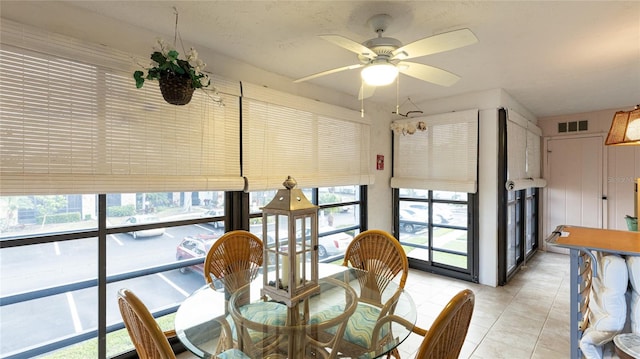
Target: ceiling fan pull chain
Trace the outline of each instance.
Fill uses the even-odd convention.
[[[361,118],[364,118],[364,96],[360,96],[361,106]],[[364,91],[364,82],[365,81],[361,80],[361,84],[360,93],[362,94]]]
[[[396,81],[396,113],[399,113],[399,80],[400,76],[397,76]]]

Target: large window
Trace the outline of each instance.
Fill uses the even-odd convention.
[[[245,184],[240,174],[239,83],[213,77],[219,93],[196,92],[189,106],[173,106],[164,102],[155,82],[137,90],[131,75],[135,67],[132,55],[3,20],[0,26],[0,131],[2,138],[0,142],[0,323],[2,334],[0,357],[29,357],[87,340],[92,342],[73,355],[66,353],[62,357],[103,357],[131,348],[125,335],[125,345],[106,345],[93,339],[122,327],[114,296],[119,287],[131,287],[156,313],[170,312],[202,278],[194,275],[184,276],[176,269],[197,264],[202,258],[195,258],[186,264],[176,263],[180,242],[186,237],[202,238],[222,231],[226,222],[219,211],[225,207],[221,190],[241,190]],[[192,287],[185,287],[184,280],[192,276]],[[180,192],[186,189],[197,189],[203,192]]]
[[[411,189],[399,189],[397,225],[400,241],[404,248],[411,263],[416,267],[436,271],[474,281],[474,242],[472,194],[461,192],[434,191]]]
[[[207,249],[224,231],[224,198],[222,192],[173,192],[169,193],[132,193],[104,195],[106,213],[99,212],[100,195],[61,195],[0,197],[0,221],[3,225],[0,235],[0,302],[0,330],[3,334],[0,357],[28,357],[97,336],[100,320],[100,286],[106,289],[105,307],[106,329],[111,332],[107,337],[107,356],[133,349],[127,334],[120,330],[122,323],[116,303],[116,293],[121,288],[129,288],[139,295],[152,311],[160,314],[173,311],[185,297],[203,284],[201,260]],[[92,340],[63,350],[62,357],[98,357],[96,341]],[[102,259],[106,262],[105,284],[101,284],[99,264]],[[99,225],[101,216],[105,216],[105,238],[102,244]],[[199,262],[184,267],[177,261]],[[165,324],[170,328],[173,322],[166,319]],[[20,212],[32,215],[18,218]]]
[[[96,337],[102,329],[107,334],[106,353],[108,357],[133,349],[118,311],[116,295],[119,288],[129,288],[143,300],[165,329],[173,328],[172,314],[188,295],[204,284],[202,269],[204,257],[213,242],[225,232],[235,216],[244,217],[238,212],[225,217],[225,192],[203,192],[133,193],[101,195],[0,196],[0,273],[0,332],[4,333],[0,346],[0,358],[21,358],[44,354],[50,358],[99,357]],[[361,228],[361,186],[339,186],[303,190],[319,207],[319,254],[323,263],[341,260],[348,245]],[[250,193],[249,230],[262,238],[261,208],[273,198],[275,191]],[[106,264],[105,273],[99,270],[102,260]],[[100,229],[102,215],[107,226]],[[29,212],[29,216],[18,217],[18,213]],[[104,201],[104,211],[100,211],[100,201]],[[101,316],[105,324],[101,327]],[[101,298],[102,289],[106,296]]]
[[[394,189],[396,234],[405,248],[411,266],[422,269],[473,281],[478,281],[477,238],[476,222],[478,166],[478,109],[474,109],[393,121],[393,176],[390,183]]]

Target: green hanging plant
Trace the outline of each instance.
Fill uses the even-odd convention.
[[[185,59],[179,59],[179,53],[162,39],[158,37],[157,41],[159,46],[150,56],[152,63],[143,71],[139,70],[134,72],[133,76],[136,82],[136,87],[141,88],[146,80],[160,80],[166,77],[180,77],[190,81],[191,85],[194,89],[206,87],[210,86],[210,79],[202,70],[207,66],[202,60],[198,59],[198,53],[193,47],[187,52]]]

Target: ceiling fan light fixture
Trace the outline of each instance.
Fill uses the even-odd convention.
[[[395,80],[398,75],[398,70],[396,66],[392,64],[387,62],[381,63],[373,63],[366,66],[361,72],[361,76],[363,80],[367,85],[372,86],[383,86],[391,84]]]
[[[612,122],[605,144],[606,145],[640,145],[640,105],[637,105],[634,110],[628,111],[619,111],[615,113]]]

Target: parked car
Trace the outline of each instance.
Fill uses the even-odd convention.
[[[334,231],[337,229],[327,226],[318,229],[319,236],[318,241],[318,255],[320,259],[343,254],[353,239],[353,237],[345,232],[341,232],[322,236],[320,234]],[[275,240],[275,233],[268,233],[269,242],[266,244],[272,244]],[[286,233],[280,236],[281,243],[286,243]],[[306,229],[306,233],[307,239],[310,235],[310,229]]]
[[[318,255],[320,259],[332,256],[345,254],[344,253],[354,237],[344,232],[341,232],[328,235],[320,235],[323,233],[331,232],[336,230],[334,227],[326,226],[318,229],[319,236],[318,239]],[[307,229],[307,236],[310,236],[310,229]]]
[[[344,232],[332,234],[331,235],[321,236],[318,239],[318,255],[320,258],[324,258],[337,255],[342,255],[346,250],[348,246],[354,238],[352,236]],[[323,233],[335,230],[335,228],[329,227],[324,227],[319,229],[319,233]]]
[[[405,206],[408,209],[419,211],[428,212],[429,208],[429,206],[428,204],[416,203],[411,203]]]
[[[211,247],[220,236],[220,234],[214,234],[202,234],[194,236],[187,236],[183,238],[176,248],[176,261],[202,257],[205,257]],[[204,263],[192,266],[179,268],[181,273],[185,274],[191,271],[204,275]],[[223,286],[219,280],[215,279],[213,282],[216,289],[221,289]]]
[[[224,216],[224,209],[210,209],[202,214],[201,217],[217,217]],[[224,221],[222,220],[217,220],[215,221],[206,223],[217,229],[224,229]]]
[[[454,216],[452,212],[447,208],[443,206],[436,207],[434,206],[433,214],[434,220],[433,218],[434,223],[445,224],[449,224],[454,220]]]
[[[126,225],[136,225],[150,223],[156,223],[161,221],[157,216],[147,215],[135,215],[137,216],[132,216],[126,219],[124,223]],[[127,232],[130,235],[135,239],[143,237],[147,237],[162,236],[165,232],[165,228],[152,228],[154,229],[149,229]]]
[[[422,211],[418,211],[411,209],[399,209],[399,219],[400,229],[405,232],[409,233],[413,233],[420,229],[428,226],[428,214]]]
[[[440,224],[447,224],[451,223],[454,219],[452,212],[444,205],[440,204],[435,204],[433,210],[433,223]],[[417,213],[421,212],[427,214],[429,209],[429,205],[420,203],[412,203],[408,205],[407,204],[406,209],[412,210]]]

